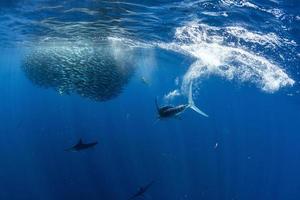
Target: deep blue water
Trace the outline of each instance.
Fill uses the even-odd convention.
[[[300,200],[300,50],[300,3],[296,0],[271,0],[157,1],[50,1],[45,0],[7,1],[2,0],[0,4],[0,183],[0,200],[41,200],[90,199],[115,200],[128,199],[142,186],[155,181],[144,197],[136,199],[193,200]],[[96,101],[83,94],[81,90],[73,91],[82,82],[69,84],[75,76],[59,78],[59,86],[40,87],[24,71],[24,63],[32,57],[34,61],[29,66],[37,66],[40,58],[44,59],[42,67],[53,67],[66,73],[74,66],[80,66],[79,70],[99,64],[93,61],[94,50],[100,47],[110,51],[119,65],[126,63],[125,70],[130,67],[133,72],[115,96],[105,101]],[[154,101],[157,96],[160,105],[187,103],[188,87],[193,82],[193,97],[196,105],[208,114],[207,119],[188,108],[179,118],[157,121],[157,113]],[[80,137],[86,142],[98,140],[99,144],[95,148],[76,153],[63,151],[78,142]],[[32,74],[44,83],[50,74],[33,68]],[[94,80],[85,77],[86,72],[80,77],[89,83],[82,90],[97,92],[90,87]],[[51,49],[48,54],[39,53]],[[82,53],[87,49],[89,57]],[[70,86],[71,92],[64,90]],[[38,54],[31,54],[36,49]]]

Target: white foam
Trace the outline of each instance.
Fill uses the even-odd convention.
[[[211,26],[194,21],[182,27],[177,28],[175,34],[175,41],[171,43],[163,43],[159,44],[160,47],[182,53],[195,58],[195,61],[189,68],[183,79],[182,89],[186,92],[187,86],[193,79],[201,79],[213,74],[223,77],[229,80],[233,79],[238,80],[243,82],[247,81],[255,84],[264,91],[269,92],[274,92],[285,86],[290,86],[294,84],[294,80],[291,79],[282,68],[265,57],[257,54],[248,49],[244,46],[237,45],[233,46],[226,43],[226,37],[236,31],[243,33],[237,36],[245,40],[261,44],[269,43],[267,44],[280,45],[284,41],[274,34],[267,34],[250,32],[244,28],[234,27],[228,27],[222,28]]]
[[[223,5],[230,6],[242,7],[255,9],[260,11],[269,13],[273,15],[277,18],[279,18],[285,14],[282,10],[277,8],[273,8],[269,9],[255,5],[255,4],[250,2],[246,0],[221,0],[221,3],[223,3]]]
[[[65,10],[64,13],[68,13],[79,12],[87,14],[93,16],[91,15],[95,15],[99,13],[96,11],[91,10],[87,8],[70,8],[72,9]]]
[[[216,16],[214,17],[218,16],[221,16],[228,17],[228,16],[227,12],[213,12],[206,11],[202,12],[202,14],[210,16]]]
[[[248,7],[256,9],[259,7],[254,4],[245,0],[221,0],[221,3],[225,4],[223,5],[231,6],[244,7]]]
[[[226,27],[228,33],[240,39],[242,39],[247,42],[251,42],[258,43],[262,45],[272,45],[273,47],[278,46],[280,46],[282,43],[280,38],[274,33],[267,33],[267,34],[251,31],[239,26],[234,26],[230,27]]]
[[[260,10],[267,12],[274,15],[276,18],[279,18],[285,14],[282,10],[278,9],[279,8],[265,9],[261,8]]]
[[[119,36],[110,36],[106,38],[108,39],[107,40],[112,43],[122,43],[123,45],[127,45],[128,48],[149,48],[153,47],[153,45],[145,42],[137,41],[139,40],[134,40],[127,38]]]

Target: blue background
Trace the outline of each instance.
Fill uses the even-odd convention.
[[[182,116],[182,120],[173,119],[155,123],[157,117],[154,100],[157,95],[163,105],[163,95],[176,88],[173,79],[184,74],[193,61],[183,56],[156,48],[154,52],[156,62],[149,86],[142,83],[138,71],[132,78],[121,95],[114,99],[106,102],[96,102],[74,95],[60,95],[51,89],[46,89],[35,86],[25,77],[20,67],[22,56],[22,49],[13,47],[1,47],[0,60],[0,199],[11,200],[36,199],[49,200],[72,199],[107,200],[128,199],[140,187],[155,179],[155,183],[147,193],[150,199],[178,200],[182,199],[233,200],[300,200],[300,100],[298,80],[299,56],[288,71],[296,82],[294,87],[282,89],[272,94],[263,92],[252,84],[229,81],[214,75],[201,83],[195,103],[208,114],[210,118],[204,118],[191,110],[187,110]],[[99,144],[93,149],[76,153],[65,152],[64,149],[76,143],[80,137],[87,141],[98,140]],[[287,34],[297,41],[299,37],[299,21],[293,24],[296,28]],[[288,8],[282,7],[288,12],[298,12],[291,2]],[[170,40],[164,29],[157,36]],[[173,104],[186,103],[186,98],[179,98]],[[7,8],[15,4],[0,3]],[[144,31],[145,38],[149,37]]]

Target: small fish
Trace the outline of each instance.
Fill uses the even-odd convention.
[[[148,86],[150,86],[150,84],[149,80],[147,80],[144,76],[142,77],[141,78],[142,83],[143,83]]]
[[[219,146],[218,142],[216,142],[214,148],[214,149],[218,148],[218,144]]]

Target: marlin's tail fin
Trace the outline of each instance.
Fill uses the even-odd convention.
[[[208,117],[208,115],[202,111],[197,107],[196,106],[194,103],[193,99],[192,88],[192,83],[193,85],[192,81],[189,88],[188,101],[189,107],[195,111],[196,112],[206,117]]]

